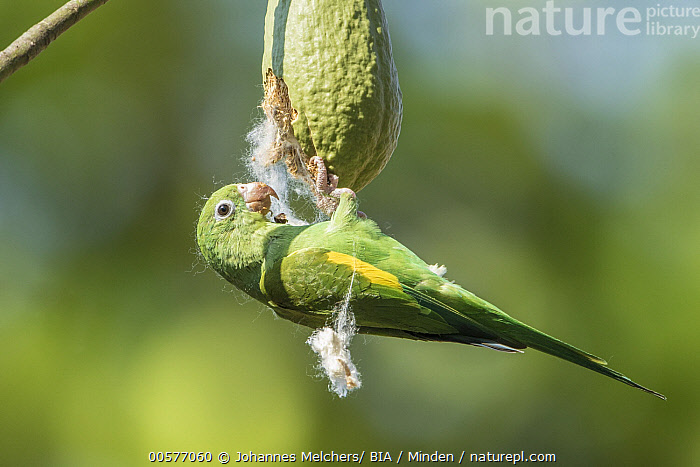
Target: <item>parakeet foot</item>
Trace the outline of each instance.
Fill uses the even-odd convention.
[[[317,200],[317,207],[330,216],[338,207],[340,196],[344,193],[349,193],[354,199],[356,196],[355,192],[349,188],[338,188],[339,178],[334,174],[329,174],[322,158],[318,156],[315,156],[310,159],[311,168],[315,169],[314,186],[314,190]],[[363,218],[367,217],[362,211],[357,212],[358,217]]]

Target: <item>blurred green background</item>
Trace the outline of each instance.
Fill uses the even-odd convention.
[[[311,331],[283,321],[221,280],[198,259],[193,230],[204,197],[223,184],[247,179],[241,160],[262,93],[260,68],[265,1],[112,0],[64,34],[35,60],[0,85],[0,465],[140,465],[151,451],[273,452],[330,451],[411,451],[555,453],[563,465],[700,465],[699,357],[694,345],[700,320],[700,39],[634,36],[485,36],[485,7],[510,5],[515,13],[521,2],[384,0],[404,97],[404,120],[399,145],[385,171],[359,195],[362,210],[427,261],[447,264],[448,277],[528,323],[602,357],[640,383],[666,394],[667,402],[536,351],[514,356],[465,346],[357,336],[351,350],[365,381],[362,390],[340,401],[317,375],[315,357],[304,341]],[[63,0],[0,1],[0,48],[62,4]],[[585,6],[623,7],[632,2],[585,2]],[[584,2],[561,2],[557,5],[582,7]],[[634,2],[640,9],[658,2]]]

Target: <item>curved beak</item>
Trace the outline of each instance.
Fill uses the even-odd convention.
[[[251,182],[253,183],[242,184],[238,185],[238,190],[245,202],[248,209],[252,212],[259,212],[264,216],[269,212],[271,204],[271,195],[278,199],[279,198],[275,191],[269,186],[260,182]]]

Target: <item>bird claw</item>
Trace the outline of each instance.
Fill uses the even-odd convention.
[[[310,164],[315,170],[314,189],[317,200],[317,207],[325,213],[330,215],[337,209],[341,195],[345,193],[350,194],[351,198],[356,198],[355,192],[349,188],[338,188],[339,179],[337,175],[328,173],[324,160],[319,156],[315,156],[310,159]],[[362,211],[357,211],[358,217],[365,219],[367,217]]]

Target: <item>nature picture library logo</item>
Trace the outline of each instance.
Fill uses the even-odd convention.
[[[700,35],[700,6],[678,6],[660,3],[646,8],[630,7],[617,8],[608,6],[595,7],[573,6],[562,7],[560,2],[548,0],[543,7],[525,6],[518,8],[504,6],[486,9],[486,35],[502,35],[537,36],[541,35],[558,36],[562,35],[575,36],[584,36],[614,34],[622,34],[626,36],[656,36],[696,38]]]

